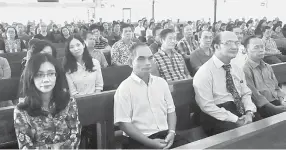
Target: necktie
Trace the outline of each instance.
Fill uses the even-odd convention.
[[[241,98],[235,87],[232,76],[230,72],[231,65],[229,64],[222,66],[226,72],[226,87],[228,92],[231,93],[234,99],[234,102],[238,111],[241,115],[243,115],[245,111],[244,108]]]

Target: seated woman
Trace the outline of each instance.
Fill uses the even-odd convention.
[[[6,79],[11,78],[11,69],[9,64],[6,58],[2,57],[0,57],[0,79]]]
[[[101,68],[104,68],[108,66],[107,60],[106,59],[103,53],[100,49],[95,49],[95,38],[92,32],[89,31],[86,35],[85,38],[86,36],[85,42],[88,50],[91,56],[96,59],[100,62]]]
[[[26,47],[23,41],[18,38],[17,32],[15,28],[13,27],[7,27],[6,33],[7,39],[4,40],[4,42],[0,42],[0,53],[11,53],[16,52],[27,51]]]
[[[87,49],[83,40],[78,36],[74,36],[67,44],[66,53],[65,55],[66,59],[64,63],[64,69],[65,69],[71,95],[83,95],[102,92],[100,91],[103,90],[103,78],[102,76],[100,64],[98,60],[92,58]]]
[[[79,147],[81,130],[80,121],[79,123],[77,104],[75,99],[70,97],[69,90],[65,74],[61,67],[55,58],[48,54],[37,54],[31,57],[24,72],[24,85],[23,89],[25,98],[21,99],[19,104],[14,108],[14,125],[19,147],[21,149],[76,149]]]

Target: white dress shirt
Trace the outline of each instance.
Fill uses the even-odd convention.
[[[92,72],[87,71],[84,65],[82,66],[81,64],[77,63],[78,67],[76,72],[70,73],[66,73],[66,75],[70,91],[70,93],[72,96],[77,95],[82,95],[91,94],[95,92],[95,90],[103,90],[103,79],[102,75],[101,68],[99,61],[95,59],[92,59],[94,66],[93,70],[96,70]]]
[[[135,34],[139,34],[139,36],[136,35],[136,39],[137,38],[140,36],[142,36],[141,31],[144,31],[146,29],[142,26],[141,28],[139,25],[135,28],[134,32]]]
[[[124,122],[131,123],[139,129],[144,135],[149,136],[160,131],[168,130],[167,115],[175,111],[175,108],[172,96],[167,83],[163,78],[158,77],[151,75],[150,76],[148,85],[141,79],[136,75],[133,72],[128,78],[121,83],[116,92],[114,96],[114,121],[116,125],[120,122]]]
[[[197,103],[200,107],[202,111],[219,120],[232,122],[236,122],[239,117],[234,114],[222,107],[222,108],[218,107],[217,105],[230,101],[234,101],[232,94],[227,91],[226,84],[226,72],[223,68],[224,63],[220,60],[214,55],[210,60],[208,60],[204,65],[203,64],[195,75],[193,81],[193,85],[195,90]],[[244,73],[238,66],[232,64],[231,72],[234,82],[236,88],[239,94],[242,98],[242,102],[244,105],[246,111],[249,110],[256,113],[256,108],[255,104],[251,101],[251,90],[247,86]]]
[[[231,60],[231,64],[234,64],[240,68],[243,69],[244,66],[248,57],[246,51],[245,53],[245,49],[243,45],[240,45],[239,48],[238,52],[236,56],[236,57]]]

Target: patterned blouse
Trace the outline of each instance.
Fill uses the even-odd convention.
[[[20,52],[24,49],[26,49],[26,47],[23,41],[19,39],[14,39],[16,40],[4,40],[4,44],[3,46],[1,45],[0,47],[4,47],[3,48],[6,52],[7,53]]]
[[[24,110],[20,110],[15,106],[14,113],[14,123],[18,144],[20,149],[59,149],[57,148],[66,149],[78,149],[80,142],[80,138],[81,128],[80,123],[78,117],[78,110],[76,100],[72,97],[71,100],[66,108],[62,111],[54,116],[53,118],[51,114],[47,115],[49,116],[44,116],[32,117]],[[49,109],[53,110],[55,109],[55,105],[51,105]]]
[[[131,44],[127,45],[121,40],[117,42],[112,46],[111,53],[111,64],[118,65],[128,65],[129,55],[130,54],[129,49],[133,44],[135,42],[131,42],[129,43]]]

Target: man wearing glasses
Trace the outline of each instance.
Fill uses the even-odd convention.
[[[255,115],[253,114],[256,112],[256,108],[255,104],[251,101],[251,90],[247,86],[245,79],[244,73],[242,69],[235,65],[230,65],[231,60],[236,57],[238,51],[238,47],[240,43],[235,33],[229,31],[225,31],[218,34],[213,40],[212,45],[215,50],[215,52],[211,59],[201,66],[194,77],[193,84],[195,90],[197,103],[202,111],[200,115],[200,119],[202,127],[208,135],[212,135],[216,134],[239,127],[252,122]]]

